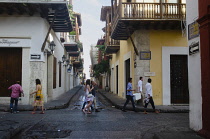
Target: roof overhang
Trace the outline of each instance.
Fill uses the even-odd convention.
[[[68,52],[70,57],[78,57],[80,54],[80,52],[78,51],[76,52]]]
[[[54,23],[52,27],[52,29],[56,32],[68,32],[72,31],[72,27],[69,14],[67,2],[65,1],[51,0],[50,2],[46,1],[36,0],[23,0],[19,1],[9,0],[1,0],[0,5],[0,14],[5,14],[5,13],[11,16],[11,15],[16,14],[22,15],[24,14],[28,14],[31,16],[33,16],[35,14],[40,14],[41,17],[46,19],[49,23],[50,25],[53,20],[54,16],[55,18]]]

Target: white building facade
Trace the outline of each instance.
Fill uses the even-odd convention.
[[[202,127],[202,105],[201,86],[201,58],[199,48],[200,41],[199,32],[199,27],[196,21],[198,18],[198,12],[199,14],[198,7],[198,0],[190,0],[192,1],[187,1],[186,7],[187,6],[186,10],[187,16],[187,26],[189,53],[189,58],[188,62],[189,68],[189,84],[190,104],[190,116],[189,114],[190,120],[190,128],[191,128],[196,131],[199,131]]]
[[[44,97],[45,102],[56,98],[67,91],[71,88],[70,84],[71,80],[71,74],[66,71],[68,67],[64,65],[62,58],[63,54],[67,56],[66,50],[60,40],[60,32],[71,31],[71,26],[61,27],[56,24],[52,27],[50,22],[53,22],[54,13],[53,8],[55,8],[55,5],[61,7],[65,10],[57,13],[65,11],[68,15],[67,7],[67,3],[63,0],[62,1],[52,2],[41,2],[37,1],[34,4],[34,1],[24,2],[26,5],[30,5],[27,11],[32,11],[28,13],[19,5],[23,3],[13,1],[13,2],[8,1],[0,2],[0,8],[4,7],[5,9],[8,4],[16,5],[12,8],[18,7],[16,11],[11,11],[11,14],[5,11],[0,14],[0,55],[2,56],[0,62],[0,71],[1,85],[0,90],[5,93],[0,95],[0,104],[8,104],[10,99],[10,94],[7,88],[18,80],[19,80],[22,86],[25,95],[19,103],[24,105],[33,103],[34,97],[29,94],[36,89],[35,79],[40,79],[42,86],[42,90]],[[54,42],[55,46],[54,53],[49,48],[49,46],[52,41]],[[30,6],[41,7],[37,11],[33,11],[29,8]],[[48,19],[40,17],[47,13]],[[43,7],[48,7],[47,11],[44,10]],[[52,28],[50,30],[50,25]]]

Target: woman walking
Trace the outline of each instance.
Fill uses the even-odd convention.
[[[94,98],[92,94],[89,93],[95,88],[93,86],[90,90],[90,79],[87,79],[86,82],[84,90],[85,92],[85,101],[87,102],[87,106],[83,109],[83,112],[86,113],[85,109],[86,111],[87,109],[87,113],[90,114],[91,113],[90,108],[90,107],[92,104]]]
[[[42,91],[41,81],[38,79],[36,79],[36,91],[32,92],[31,95],[34,94],[35,94],[34,101],[34,105],[33,103],[34,108],[32,114],[35,114],[36,112],[36,110],[38,106],[41,107],[42,112],[41,110],[40,114],[44,114],[44,103]]]

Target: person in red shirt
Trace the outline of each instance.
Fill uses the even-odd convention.
[[[24,96],[22,88],[19,81],[17,81],[16,84],[11,85],[8,89],[11,89],[12,90],[10,102],[10,107],[11,113],[17,113],[18,101],[20,95],[22,92],[23,97]],[[15,101],[15,105],[13,109],[13,104]]]

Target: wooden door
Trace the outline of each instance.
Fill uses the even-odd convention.
[[[22,78],[22,48],[0,48],[0,97],[9,97],[11,93],[11,90],[8,90],[8,87],[15,83],[17,82],[15,81],[20,81],[21,84]]]
[[[174,104],[189,104],[189,96],[188,79],[188,64],[187,55],[171,55],[170,58],[170,66],[171,74],[170,72],[171,82],[171,103]]]
[[[116,67],[116,94],[118,94],[118,64]]]
[[[130,78],[130,59],[129,59],[125,61],[125,74],[126,72],[125,78],[126,76],[125,81],[126,85],[125,86],[125,96],[127,91],[128,78]]]

